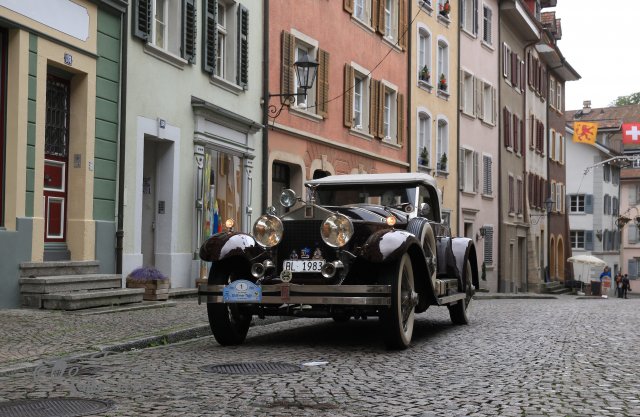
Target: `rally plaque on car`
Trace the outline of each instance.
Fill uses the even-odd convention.
[[[223,290],[223,301],[226,303],[243,303],[260,302],[262,298],[262,291],[261,287],[256,285],[250,281],[246,280],[237,280],[225,286]]]

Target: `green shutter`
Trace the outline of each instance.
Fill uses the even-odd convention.
[[[248,84],[248,64],[249,56],[248,45],[249,17],[248,19],[249,12],[247,8],[242,5],[239,5],[238,10],[238,24],[239,30],[237,31],[238,37],[237,45],[238,49],[237,78],[237,84],[245,89]]]
[[[133,7],[133,27],[134,29],[133,34],[137,37],[149,42],[151,30],[151,0],[134,0]]]
[[[217,0],[204,0],[203,16],[202,54],[203,52],[202,65],[203,71],[211,74],[215,74],[217,36]]]
[[[196,52],[196,7],[195,0],[183,0],[182,5],[182,44],[181,53],[182,57],[192,64],[195,62]]]

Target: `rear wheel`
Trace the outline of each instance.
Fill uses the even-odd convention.
[[[459,290],[465,292],[465,298],[456,302],[456,304],[448,306],[451,321],[455,324],[460,325],[464,325],[469,323],[469,312],[468,308],[473,296],[473,288],[471,279],[472,275],[471,264],[468,259],[465,263],[465,268],[462,279],[462,288]]]
[[[414,326],[415,312],[418,296],[415,290],[413,270],[410,258],[408,254],[404,254],[398,262],[393,263],[385,272],[386,276],[386,281],[392,286],[391,303],[390,307],[382,312],[381,318],[385,343],[389,349],[404,349],[408,347],[411,341]]]
[[[246,307],[238,304],[212,303],[208,303],[207,308],[208,318],[211,330],[216,340],[222,345],[238,345],[243,343],[246,337],[252,316],[246,309]],[[229,263],[214,264],[209,275],[208,283],[211,285],[225,285],[237,279],[245,279],[250,276],[249,270],[238,265]]]

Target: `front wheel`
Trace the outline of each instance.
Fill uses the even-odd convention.
[[[405,253],[402,257],[399,262],[394,263],[385,271],[386,277],[386,281],[392,286],[391,303],[390,307],[382,312],[381,318],[385,343],[388,348],[393,349],[404,349],[408,347],[411,341],[414,326],[415,314],[415,307],[417,303],[418,296],[415,290],[413,270],[410,257]]]
[[[468,259],[465,263],[465,268],[462,280],[462,288],[459,289],[467,294],[464,299],[458,301],[454,304],[448,306],[450,317],[453,324],[460,325],[464,325],[469,323],[469,305],[471,302],[473,296],[472,275],[471,264]]]
[[[208,318],[211,330],[216,340],[223,346],[236,345],[242,344],[245,340],[252,317],[250,313],[246,311],[246,307],[236,304],[214,303],[208,303],[207,308]],[[211,267],[208,282],[211,285],[225,285],[237,279],[242,279],[250,276],[249,270],[229,263],[215,264]]]

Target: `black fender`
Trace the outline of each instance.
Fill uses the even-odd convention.
[[[412,245],[416,245],[420,246],[420,242],[413,234],[403,230],[389,229],[384,229],[376,232],[371,235],[363,246],[360,254],[362,258],[372,263],[382,263],[399,259]]]
[[[204,242],[199,250],[200,259],[210,262],[220,261],[234,257],[246,258],[248,261],[253,259],[265,251],[257,243],[253,237],[245,233],[237,232],[221,232],[213,235]]]
[[[464,263],[468,260],[470,261],[472,273],[471,281],[477,291],[479,284],[478,262],[475,247],[473,240],[469,238],[458,237],[456,238],[452,238],[452,249],[455,259],[456,266],[459,271],[465,271]]]

